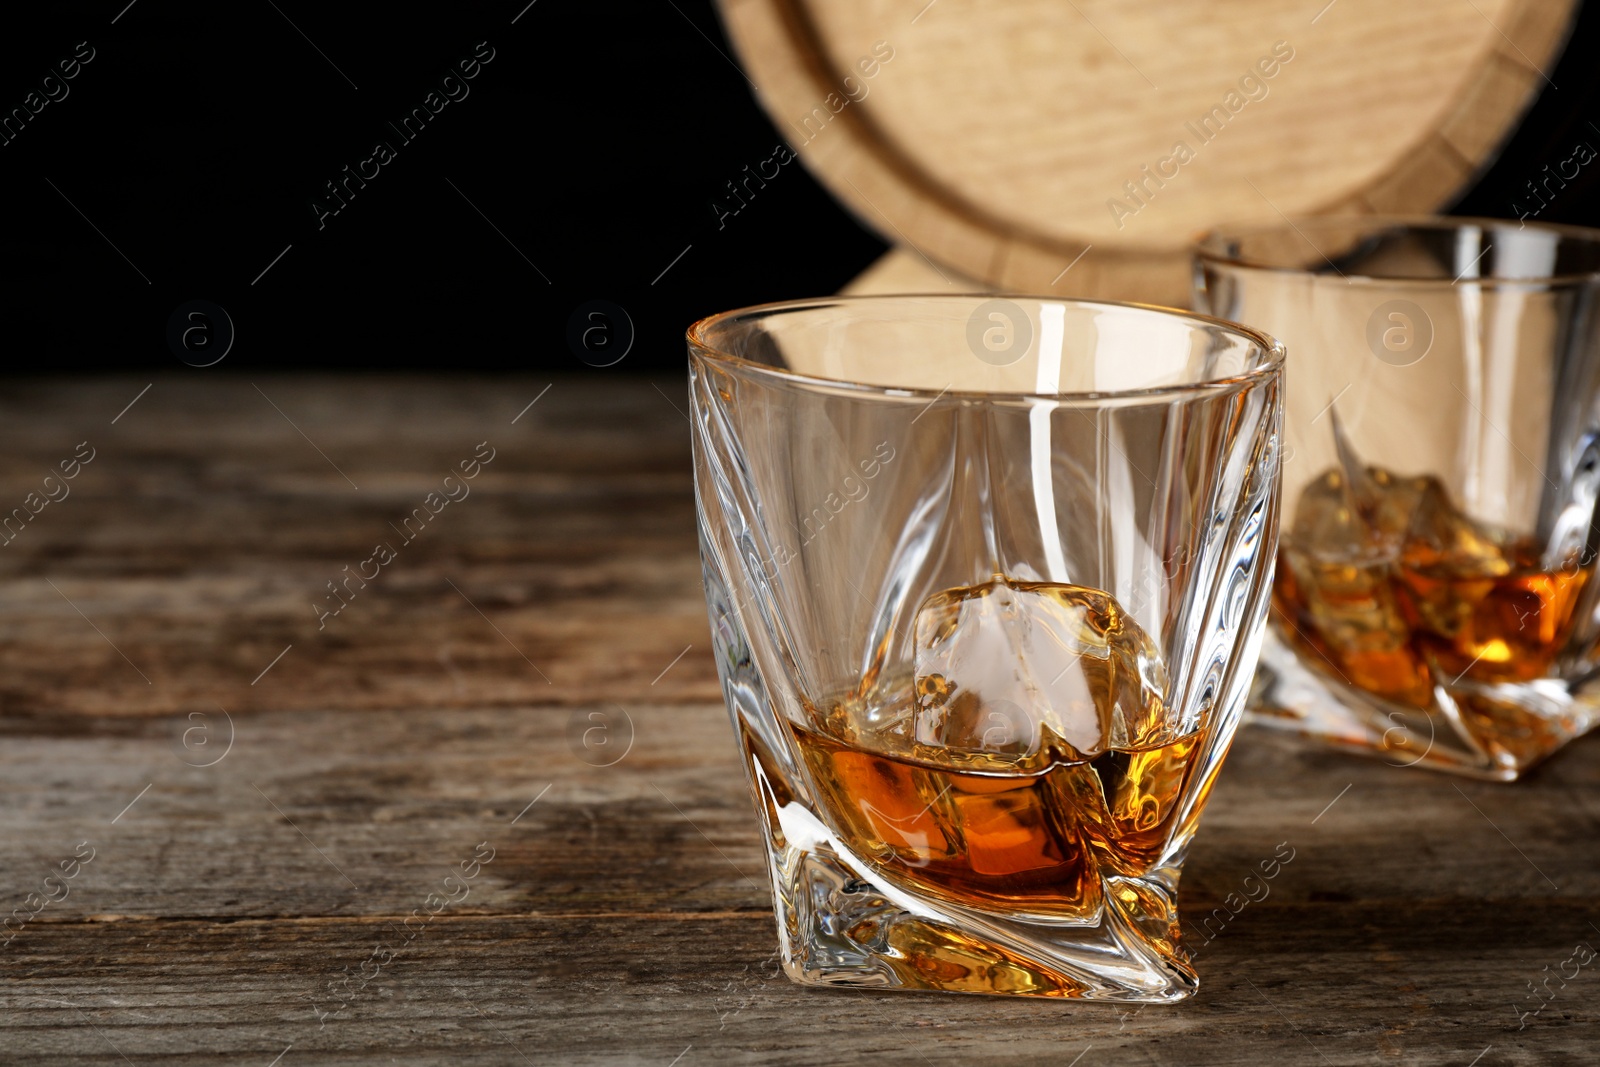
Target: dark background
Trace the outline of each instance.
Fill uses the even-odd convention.
[[[720,227],[713,205],[727,182],[771,156],[781,139],[755,101],[708,0],[645,0],[637,3],[511,0],[422,8],[253,0],[224,5],[151,0],[95,2],[34,11],[0,38],[0,113],[8,113],[85,39],[97,54],[0,154],[0,184],[8,206],[2,231],[6,372],[23,374],[184,368],[167,344],[168,320],[180,305],[199,298],[226,308],[236,335],[221,371],[256,372],[285,369],[585,371],[567,341],[568,323],[584,302],[602,299],[625,309],[637,333],[626,359],[598,374],[679,369],[684,325],[701,315],[743,304],[833,292],[885,249],[795,164]],[[1590,4],[1531,116],[1455,210],[1508,218],[1522,185],[1585,141],[1597,147],[1599,9]],[[386,124],[407,113],[483,40],[496,55],[414,141],[405,144]],[[320,228],[310,203],[383,139],[398,156]],[[1538,218],[1600,225],[1600,166],[1587,167]]]

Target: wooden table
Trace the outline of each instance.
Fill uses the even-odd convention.
[[[0,399],[0,507],[20,506],[86,440],[94,459],[0,551],[0,744],[5,909],[42,907],[0,951],[0,1062],[35,1064],[774,1064],[1035,1062],[1057,1064],[1593,1064],[1600,1031],[1600,959],[1578,967],[1600,929],[1600,738],[1578,743],[1519,786],[1477,784],[1316,751],[1252,729],[1240,735],[1191,854],[1181,894],[1203,990],[1181,1006],[1152,1008],[800,989],[775,974],[775,938],[756,825],[715,679],[695,549],[685,392],[680,381],[396,378],[235,378],[199,371],[165,379],[13,381]],[[493,460],[408,543],[394,528],[486,440]],[[1262,900],[1197,930],[1283,842],[1294,852]],[[333,616],[327,583],[373,566]],[[380,541],[395,549],[386,565],[367,562]]]

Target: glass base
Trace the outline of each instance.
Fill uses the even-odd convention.
[[[1542,679],[1524,683],[1477,684],[1463,681],[1434,687],[1432,705],[1426,709],[1402,705],[1348,686],[1328,671],[1303,659],[1269,626],[1245,721],[1291,731],[1336,747],[1379,758],[1394,766],[1417,766],[1491,781],[1513,781],[1570,741],[1600,724],[1600,696],[1558,679]]]
[[[1094,917],[1067,921],[993,914],[908,894],[846,848],[813,813],[792,798],[781,804],[758,766],[755,776],[765,818],[783,965],[790,978],[800,984],[976,994],[1003,994],[1120,1002],[1173,1002],[1194,994],[1199,984],[1179,940],[1176,907],[1164,889],[1150,880],[1109,878],[1102,905]]]

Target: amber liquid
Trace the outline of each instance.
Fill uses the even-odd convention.
[[[1312,663],[1330,667],[1349,684],[1405,705],[1421,708],[1432,706],[1434,684],[1450,684],[1459,678],[1484,683],[1519,682],[1547,676],[1556,657],[1567,645],[1587,573],[1575,563],[1558,571],[1542,567],[1539,548],[1527,539],[1497,538],[1443,504],[1438,504],[1429,536],[1395,530],[1387,551],[1374,553],[1355,542],[1362,527],[1323,520],[1322,530],[1334,530],[1334,537],[1287,536],[1278,557],[1272,604],[1283,634]],[[1312,488],[1302,499],[1294,533],[1316,526]],[[1369,468],[1378,486],[1399,494],[1408,482]],[[1337,485],[1337,474],[1329,473],[1318,482]],[[1426,491],[1440,493],[1435,482]],[[1412,479],[1418,486],[1432,479]]]
[[[1293,643],[1310,647],[1313,662],[1324,658],[1355,686],[1418,708],[1430,704],[1434,673],[1428,663],[1430,656],[1448,681],[1462,675],[1477,682],[1525,681],[1544,676],[1569,636],[1575,608],[1586,577],[1583,571],[1550,571],[1527,565],[1517,566],[1504,575],[1491,577],[1454,573],[1448,568],[1399,565],[1365,568],[1346,565],[1294,565],[1280,552],[1273,604]],[[1390,604],[1406,625],[1400,633],[1388,622]],[[1511,555],[1530,555],[1516,546]]]
[[[835,830],[855,854],[875,862],[895,877],[939,897],[975,907],[1051,916],[1091,917],[1102,906],[1103,875],[1142,876],[1159,860],[1174,832],[1180,796],[1204,732],[1190,734],[1171,744],[1134,751],[1108,751],[1083,761],[1061,762],[1048,755],[1033,760],[994,758],[991,770],[972,771],[973,757],[965,755],[960,772],[923,758],[872,750],[814,730],[790,724]],[[1123,903],[1138,909],[1148,888],[1122,881],[1116,890],[1131,897]]]

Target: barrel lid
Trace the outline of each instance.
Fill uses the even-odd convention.
[[[718,0],[725,26],[766,110],[814,174],[869,227],[944,267],[1002,290],[1187,303],[1189,240],[1209,226],[1322,213],[1421,213],[1435,210],[1458,195],[1493,154],[1542,87],[1573,18],[1574,0],[981,0]]]

